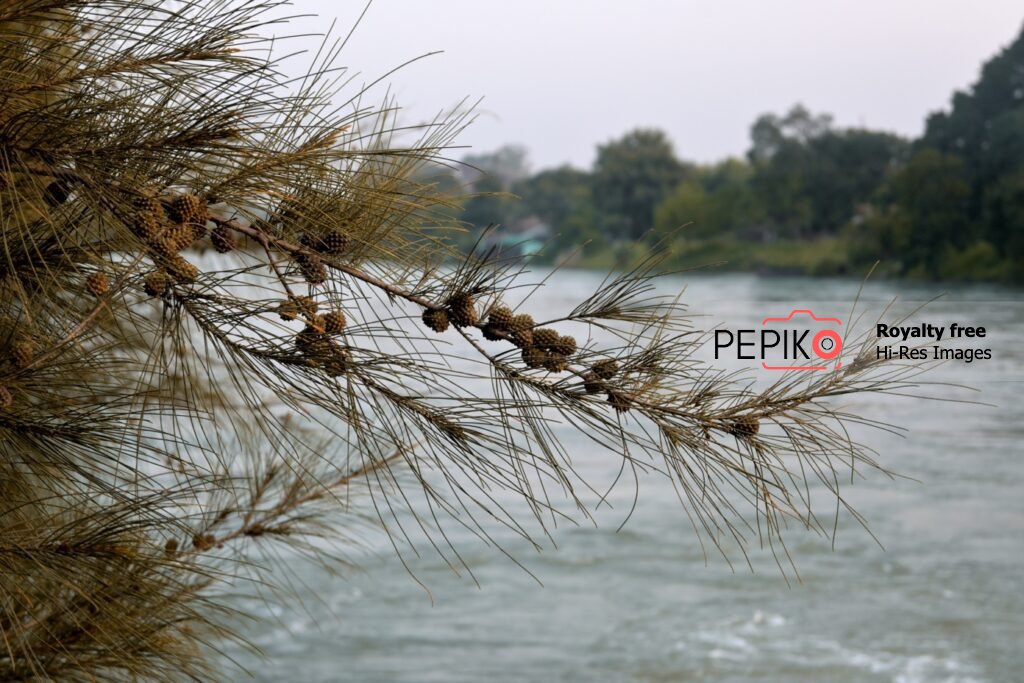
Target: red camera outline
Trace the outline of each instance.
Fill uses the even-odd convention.
[[[837,331],[825,329],[819,331],[812,340],[812,349],[819,358],[826,361],[834,359],[841,353],[843,342],[841,337]],[[796,314],[807,314],[814,322],[829,322],[834,323],[838,326],[842,325],[841,319],[833,317],[818,317],[810,309],[794,309],[785,317],[767,317],[761,322],[762,327],[771,322],[790,322]],[[828,370],[827,365],[787,366],[771,366],[762,360],[762,368],[769,370]],[[826,354],[822,354],[817,350],[823,337],[828,337],[834,340],[834,349]],[[834,368],[838,369],[843,365],[839,361]]]

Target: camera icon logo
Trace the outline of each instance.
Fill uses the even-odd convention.
[[[785,316],[764,318],[762,322],[762,352],[781,347],[783,357],[798,363],[789,365],[770,364],[767,360],[762,360],[762,368],[769,370],[828,370],[830,363],[838,358],[842,350],[843,340],[841,333],[836,329],[842,326],[841,319],[833,317],[820,317],[808,309],[794,309]],[[774,329],[793,324],[802,324],[811,328],[802,332],[790,329]],[[810,354],[805,347],[807,337],[813,335],[810,341]],[[841,361],[834,364],[835,369],[841,368]]]

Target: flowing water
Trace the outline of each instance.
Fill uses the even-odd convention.
[[[889,397],[859,397],[845,403],[855,412],[909,429],[902,435],[876,430],[859,435],[878,452],[883,465],[906,478],[889,479],[876,471],[846,487],[847,499],[867,517],[874,539],[848,515],[840,515],[837,542],[793,527],[786,538],[800,578],[787,568],[788,585],[768,551],[752,550],[753,571],[737,556],[733,565],[700,547],[670,483],[657,475],[640,478],[638,506],[623,529],[616,529],[631,509],[633,486],[627,481],[596,516],[598,523],[561,524],[540,554],[498,527],[493,533],[529,572],[455,525],[447,529],[474,574],[456,576],[437,555],[406,556],[414,581],[382,538],[370,539],[375,551],[362,558],[359,571],[333,577],[313,566],[293,566],[304,608],[255,607],[263,621],[244,630],[268,657],[236,654],[257,680],[433,682],[448,681],[884,681],[896,683],[1024,680],[1024,392],[1024,292],[999,288],[870,283],[861,296],[867,309],[896,297],[904,309],[944,293],[918,317],[939,324],[985,325],[994,358],[969,364],[954,361],[934,371],[933,379],[974,386],[976,395],[954,386],[928,388],[930,396],[979,401],[963,403]],[[810,305],[847,311],[860,283],[840,280],[774,279],[727,275],[688,275],[662,280],[660,290],[683,294],[702,327],[744,327],[754,320]],[[564,313],[601,282],[598,274],[563,271],[531,299],[529,309],[539,319]],[[581,473],[598,483],[608,483],[620,464],[568,431],[566,441]]]

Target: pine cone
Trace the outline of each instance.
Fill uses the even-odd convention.
[[[295,336],[295,343],[297,350],[306,355],[315,355],[325,347],[329,340],[325,338],[323,331],[308,325]]]
[[[344,329],[346,325],[346,316],[342,310],[334,310],[324,315],[325,329],[328,334],[340,334]]]
[[[324,316],[314,315],[307,318],[307,324],[309,328],[321,334],[326,334],[326,325]]]
[[[510,331],[515,332],[520,332],[526,330],[531,330],[535,327],[535,322],[532,316],[528,314],[520,314],[513,316],[509,326]]]
[[[85,282],[87,290],[94,296],[98,298],[102,297],[109,292],[109,281],[107,276],[103,271],[90,274],[87,278]]]
[[[583,385],[587,394],[595,394],[603,391],[604,385],[594,372],[589,371],[583,374]]]
[[[293,321],[298,317],[299,309],[298,305],[293,300],[286,300],[281,302],[277,308],[277,312],[282,320],[287,321]]]
[[[330,230],[321,236],[311,233],[304,233],[300,239],[301,244],[310,249],[323,253],[338,255],[342,254],[348,249],[350,242],[348,235],[343,232],[336,230]]]
[[[752,437],[759,432],[760,424],[760,419],[753,415],[742,415],[729,422],[725,427],[725,431],[730,434],[737,437],[742,438]]]
[[[482,333],[485,339],[492,341],[499,341],[504,339],[504,330],[488,323],[482,327]]]
[[[530,368],[538,368],[543,366],[547,359],[548,355],[546,352],[536,347],[531,346],[523,349],[522,352],[522,361]]]
[[[230,252],[236,248],[236,244],[231,230],[222,225],[216,227],[211,234],[211,242],[218,253],[223,253]]]
[[[208,533],[203,534],[196,534],[193,538],[193,546],[200,551],[205,551],[213,548],[216,544],[216,537]]]
[[[345,347],[333,346],[332,351],[324,361],[323,366],[324,371],[331,377],[335,377],[346,374],[351,367],[352,357],[350,350]]]
[[[166,291],[170,283],[169,278],[166,272],[162,270],[158,270],[149,274],[144,281],[143,289],[146,294],[153,297],[162,296]]]
[[[163,209],[160,200],[155,197],[147,195],[139,195],[134,198],[132,203],[134,208],[140,213],[146,213],[155,216],[163,216]]]
[[[542,348],[546,350],[550,350],[558,344],[560,336],[557,331],[551,328],[541,328],[533,331],[533,342],[535,346]]]
[[[294,300],[299,312],[304,316],[308,318],[315,316],[318,310],[319,306],[318,302],[312,297],[308,296],[298,296],[294,298]]]
[[[177,554],[179,547],[179,541],[175,538],[170,538],[165,542],[164,548],[165,556],[169,558],[174,558]]]
[[[449,316],[452,324],[458,327],[474,326],[478,320],[474,300],[469,294],[461,294],[451,298],[448,303]]]
[[[317,256],[311,254],[303,253],[297,256],[296,260],[303,278],[310,284],[317,285],[324,283],[328,278],[327,270],[322,260]]]
[[[559,373],[568,369],[568,361],[562,356],[552,353],[548,353],[544,363],[544,368],[550,372]]]
[[[513,343],[520,348],[524,349],[533,345],[533,330],[530,328],[510,332],[510,337]]]
[[[9,388],[5,386],[0,386],[0,410],[5,410],[10,408],[13,404],[13,396]]]
[[[166,267],[169,274],[176,280],[181,283],[188,284],[194,283],[200,274],[200,270],[193,264],[179,255],[175,255],[167,260]]]
[[[325,234],[322,241],[325,247],[325,251],[330,254],[337,255],[345,253],[348,249],[350,245],[350,238],[346,233],[336,230],[332,230]]]
[[[151,243],[158,238],[163,228],[162,224],[157,214],[145,211],[141,211],[135,215],[131,228],[132,233],[145,242]]]
[[[614,377],[618,370],[618,362],[614,359],[608,359],[597,362],[593,367],[593,371],[596,376],[603,380],[609,380]]]
[[[564,335],[559,337],[558,341],[552,347],[552,351],[563,356],[571,356],[576,352],[577,346],[575,338],[567,335]]]
[[[422,315],[422,319],[425,325],[432,330],[439,333],[444,332],[449,328],[449,317],[447,312],[442,309],[425,309]]]
[[[193,194],[181,194],[171,201],[168,207],[168,216],[172,222],[180,224],[197,224],[204,225],[209,219],[209,213],[206,201]]]
[[[168,232],[168,235],[179,252],[191,246],[195,239],[191,226],[185,225],[180,225],[172,227]]]
[[[11,358],[16,368],[23,369],[30,365],[35,355],[35,348],[33,342],[23,339],[14,343],[11,349]]]
[[[490,310],[488,318],[488,324],[498,329],[507,329],[511,327],[513,319],[513,313],[511,309],[505,306],[498,306]]]
[[[626,394],[613,390],[609,390],[608,395],[608,401],[618,413],[629,411],[632,402],[630,397]]]

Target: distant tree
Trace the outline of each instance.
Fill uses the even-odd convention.
[[[830,115],[814,115],[801,105],[795,105],[785,117],[768,114],[760,116],[751,129],[751,147],[748,156],[755,168],[752,184],[769,220],[782,236],[810,236],[836,232],[850,220],[857,204],[868,201],[886,177],[907,155],[908,143],[898,136],[860,129],[835,129]]]
[[[658,232],[668,231],[685,224],[694,223],[680,235],[684,237],[714,237],[756,233],[763,220],[763,212],[751,186],[752,169],[750,165],[738,159],[729,159],[719,164],[699,169],[694,176],[680,184],[656,209],[655,225]]]
[[[889,203],[889,208],[873,220],[867,230],[873,231],[880,248],[878,256],[902,262],[904,272],[934,277],[939,276],[940,257],[948,248],[963,249],[979,237],[972,231],[966,209],[970,201],[971,191],[963,161],[958,157],[927,148],[915,154],[904,168],[892,178],[883,192]]]
[[[530,172],[529,157],[527,149],[520,145],[506,145],[494,151],[470,154],[463,157],[461,170],[469,182],[474,183],[482,176],[486,176],[496,180],[500,190],[509,190],[514,184],[527,178]]]
[[[595,206],[603,213],[612,235],[617,238],[639,239],[653,227],[655,207],[683,180],[687,169],[676,157],[671,144],[663,131],[650,129],[637,129],[598,148],[593,180]]]
[[[555,254],[575,248],[585,242],[601,244],[606,239],[601,227],[600,217],[594,204],[591,175],[584,171],[564,166],[559,168],[543,171],[517,184],[512,190],[521,198],[522,213],[536,216],[548,225],[552,231],[551,247],[548,251]]]
[[[503,190],[502,182],[497,176],[487,175],[482,177],[475,183],[472,194],[464,205],[459,219],[471,227],[484,228],[493,225],[508,225],[514,220],[521,208],[515,197]]]

